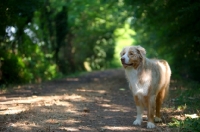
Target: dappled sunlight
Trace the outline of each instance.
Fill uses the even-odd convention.
[[[26,121],[22,121],[20,122],[7,124],[9,125],[7,126],[11,128],[11,130],[14,129],[19,130],[17,129],[24,128],[21,130],[26,131],[31,131],[33,127],[34,128],[36,129],[42,126],[39,125],[34,123],[35,122],[31,123]]]
[[[107,104],[102,104],[99,106],[106,107],[111,107],[111,105]]]
[[[81,121],[75,120],[81,115],[77,112],[82,108],[78,108],[78,107],[73,105],[72,101],[80,101],[86,99],[83,97],[75,94],[71,95],[64,94],[60,96],[40,96],[26,97],[14,98],[14,100],[12,100],[1,102],[0,111],[0,115],[5,115],[7,120],[19,119],[17,120],[19,121],[8,124],[8,127],[12,127],[12,130],[21,131],[29,131],[34,130],[41,129],[41,125],[44,131],[48,130],[49,128],[47,127],[51,126],[51,129],[55,129],[60,126],[64,124],[66,124],[71,125],[75,123],[79,123]]]
[[[103,127],[103,129],[108,130],[116,131],[120,131],[125,132],[126,131],[135,130],[135,128],[134,127],[120,126],[107,126]]]
[[[62,99],[69,100],[78,101],[87,99],[85,97],[78,95],[75,94],[71,95],[64,94],[62,97],[64,97]]]
[[[69,102],[70,100],[75,101],[85,100],[85,98],[81,96],[75,94],[71,95],[63,94],[65,95],[57,96],[39,96],[25,97],[15,98],[11,98],[7,101],[4,101],[0,102],[1,106],[0,107],[0,115],[11,114],[16,114],[27,110],[35,106],[51,106],[56,105],[65,106],[67,108],[71,108],[73,105]],[[68,99],[68,103],[67,101]]]
[[[79,78],[67,78],[66,81],[72,81],[76,82],[79,81]]]
[[[27,108],[24,106],[8,106],[2,105],[0,111],[0,115],[12,114],[16,114],[26,110]]]
[[[133,108],[122,106],[124,105],[111,104],[101,103],[97,104],[102,107],[103,107],[105,112],[107,111],[114,112],[129,112],[133,110]]]
[[[33,96],[31,97],[26,97],[14,98],[10,98],[10,100],[5,102],[1,102],[1,104],[8,104],[6,105],[11,104],[17,104],[15,105],[20,104],[27,104],[36,102],[40,101],[45,97],[41,97]]]
[[[114,73],[110,78],[104,79],[106,75],[111,75],[112,71],[105,74],[91,74],[91,76],[80,78],[75,79],[73,84],[73,79],[69,81],[62,81],[65,79],[55,82],[46,83],[40,86],[43,87],[43,91],[39,91],[40,95],[33,95],[27,94],[31,96],[29,96],[19,93],[14,96],[10,96],[7,94],[3,94],[2,100],[0,102],[0,131],[13,131],[17,132],[32,131],[72,131],[70,132],[86,131],[90,132],[111,131],[128,132],[136,130],[146,130],[146,121],[139,127],[133,126],[132,123],[135,118],[136,114],[136,110],[133,101],[132,96],[128,88],[124,88],[125,84],[127,83],[125,79],[123,83],[117,83],[113,82],[113,78],[118,74],[122,74],[124,73],[120,70]],[[120,77],[117,81],[122,82],[118,80],[122,79]],[[45,90],[44,94],[41,93]],[[103,81],[105,83],[99,83]]]
[[[98,93],[103,94],[107,92],[104,90],[95,90],[83,89],[77,89],[77,91],[85,92],[89,93],[87,92],[90,92]]]
[[[61,130],[70,131],[71,132],[75,132],[80,131],[79,128],[73,127],[60,127]]]

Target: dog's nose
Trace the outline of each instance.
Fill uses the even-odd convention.
[[[121,62],[124,63],[125,63],[125,58],[121,58]]]

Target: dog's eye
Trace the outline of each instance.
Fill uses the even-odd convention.
[[[130,52],[129,55],[134,55],[134,54]]]

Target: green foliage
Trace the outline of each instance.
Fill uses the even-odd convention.
[[[8,0],[6,1],[2,1],[0,4],[0,13],[1,11],[0,20],[1,18],[0,25],[0,51],[1,65],[0,70],[2,74],[1,76],[0,83],[8,84],[13,83],[21,83],[30,82],[30,81],[33,77],[32,73],[30,71],[25,63],[24,54],[20,54],[20,52],[25,52],[29,51],[30,54],[32,51],[31,47],[24,50],[25,51],[20,51],[20,48],[22,44],[27,45],[27,46],[33,42],[26,43],[26,40],[27,39],[23,39],[24,33],[24,29],[27,25],[27,24],[31,22],[34,12],[41,6],[43,1],[26,0],[16,1],[12,0]]]
[[[5,50],[1,49],[0,52],[2,66],[1,69],[2,73],[2,78],[0,82],[4,84],[17,83],[36,82],[40,82],[43,80],[50,80],[61,75],[57,70],[57,67],[53,62],[49,61],[51,59],[51,55],[48,56],[44,54],[41,50],[38,45],[32,44],[33,45],[28,45],[29,41],[25,41],[25,45],[20,45],[19,49],[18,54],[15,54],[8,50]],[[23,52],[20,51],[22,50]]]
[[[190,118],[186,118],[186,119],[182,121],[183,120],[178,120],[174,118],[173,121],[173,123],[169,123],[169,126],[173,127],[177,127],[179,128],[181,132],[199,132],[200,130],[200,118],[193,118],[195,119]]]
[[[38,12],[35,21],[41,30],[37,31],[37,34],[46,34],[45,36],[43,35],[39,36],[40,40],[44,41],[46,45],[51,45],[48,52],[54,53],[54,58],[55,58],[60,71],[66,74],[72,72],[85,70],[87,67],[83,64],[88,64],[89,69],[93,70],[102,69],[106,68],[110,66],[113,58],[115,46],[114,31],[119,27],[123,26],[129,12],[126,11],[130,8],[125,7],[122,1],[117,1],[103,2],[99,0],[95,1],[83,0],[85,1],[76,0],[67,2],[63,1],[62,2],[53,0],[45,3],[47,6],[39,11]]]
[[[198,100],[200,99],[199,94],[200,96],[200,83],[195,81],[187,80],[180,80],[176,81],[173,81],[173,82],[171,87],[175,87],[177,89],[171,91],[171,96],[173,103],[175,107],[178,111],[181,111],[182,118],[182,120],[174,118],[173,117],[172,122],[169,123],[169,126],[178,128],[181,131],[199,131],[200,129],[199,125],[200,121],[200,117],[199,119],[200,113],[199,114],[200,107],[200,103]],[[183,117],[184,118],[186,119],[183,120]],[[183,116],[184,115],[186,116]]]
[[[0,49],[1,62],[2,64],[1,70],[3,71],[2,74],[2,80],[1,78],[0,82],[5,84],[10,83],[21,83],[29,81],[31,77],[29,76],[31,76],[27,71],[25,68],[25,66],[21,58],[20,57],[13,54],[8,51],[7,51]]]
[[[44,53],[41,49],[37,44],[33,44],[29,37],[26,35],[24,35],[23,38],[25,41],[19,47],[19,51],[18,55],[23,57],[23,62],[26,66],[27,71],[30,73],[31,77],[29,80],[29,82],[40,82],[43,80],[50,80],[56,77],[61,75],[57,69],[57,68],[56,64],[52,61],[53,55],[51,54],[44,54]]]
[[[200,103],[196,100],[199,100],[200,98],[199,96],[200,92],[200,83],[199,83],[195,81],[188,80],[184,80],[182,81],[180,80],[176,83],[178,84],[173,84],[171,85],[176,85],[181,87],[177,88],[177,94],[175,100],[174,98],[174,103],[175,107],[186,106],[188,107],[185,110],[186,112],[193,113],[200,109]]]
[[[7,54],[11,54],[14,59],[6,58],[4,54],[0,56],[3,60],[2,66],[0,70],[3,74],[1,78],[1,83],[7,83],[35,82],[39,82],[42,80],[52,79],[63,74],[68,74],[75,73],[79,71],[104,69],[110,67],[113,63],[115,48],[115,36],[114,34],[115,30],[124,26],[124,22],[131,13],[130,8],[125,5],[122,0],[116,1],[109,1],[95,0],[97,1],[86,0],[82,1],[78,0],[69,1],[45,0],[38,1],[30,0],[25,0],[19,1],[9,0],[1,3],[0,6],[0,11],[2,12],[0,25],[0,42],[1,50],[5,50]],[[16,74],[11,79],[7,79],[13,74]],[[9,72],[8,69],[11,69],[11,65],[14,70]]]
[[[23,30],[24,26],[30,22],[33,16],[34,12],[35,11],[42,5],[43,1],[27,0],[22,0],[18,1],[12,0],[7,0],[5,1],[1,1],[0,4],[0,24],[0,39],[1,41],[5,39],[5,34],[7,35],[5,32],[6,27],[11,26],[17,27],[19,31],[18,34],[21,35],[22,35],[22,32],[19,30]]]
[[[51,79],[62,74],[70,74],[79,71],[104,69],[118,63],[114,60],[116,43],[121,46],[126,45],[125,41],[121,41],[122,45],[117,43],[117,31],[125,29],[130,23],[132,18],[132,27],[135,32],[131,33],[135,43],[144,46],[149,52],[148,56],[163,58],[169,61],[174,75],[190,78],[198,80],[200,61],[199,47],[200,39],[200,25],[198,21],[200,18],[197,12],[200,10],[199,0],[195,1],[178,1],[174,0],[166,1],[144,0],[146,1],[136,0],[120,0],[116,1],[98,0],[93,1],[89,0],[77,0],[69,1],[45,0],[38,1],[32,0],[21,0],[20,2],[12,0],[8,0],[0,3],[0,20],[0,42],[1,50],[5,50],[6,54],[10,54],[17,59],[12,59],[0,56],[4,61],[1,70],[3,74],[3,78],[7,80],[5,75],[5,61],[8,67],[13,63],[18,67],[14,73],[20,72],[19,76],[23,77],[25,81],[18,81],[22,82],[26,81],[30,82],[47,79]],[[125,36],[122,32],[122,36]]]

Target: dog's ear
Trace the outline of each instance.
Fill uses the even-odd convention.
[[[146,50],[142,47],[139,45],[140,46],[136,46],[136,48],[137,52],[142,56],[140,57],[144,57],[146,54]]]

